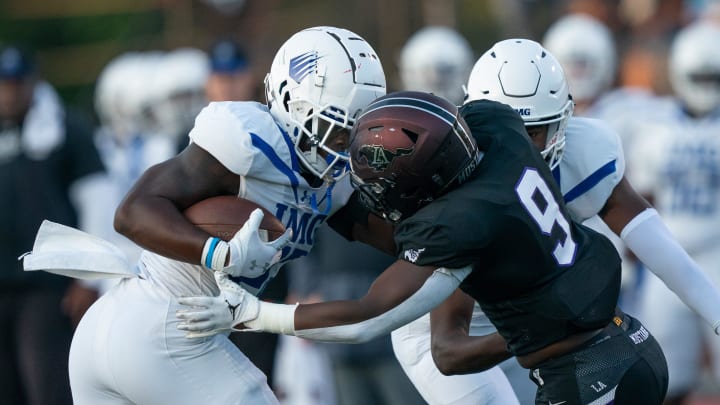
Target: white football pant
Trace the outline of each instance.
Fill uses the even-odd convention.
[[[437,368],[432,358],[429,313],[422,317],[392,332],[392,341],[395,355],[407,375],[425,401],[432,405],[515,405],[519,404],[510,384],[500,368],[496,366],[483,372],[472,374],[445,376]]]
[[[174,315],[179,305],[174,298],[144,279],[130,278],[122,281],[92,305],[77,328],[72,342],[69,361],[70,379],[74,403],[80,405],[125,404],[159,405],[174,404],[258,404],[278,404],[263,375],[232,343],[225,334],[199,339],[188,339],[176,327],[179,321]]]

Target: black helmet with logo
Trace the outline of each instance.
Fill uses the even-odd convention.
[[[457,107],[445,99],[428,93],[408,91],[390,93],[378,99],[369,105],[356,122],[351,133],[350,154],[353,186],[360,191],[362,201],[376,214],[392,222],[398,222],[410,216],[423,206],[467,179],[472,173],[480,160],[481,154],[464,121],[459,115]]]

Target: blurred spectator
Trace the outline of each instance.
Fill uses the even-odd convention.
[[[243,48],[233,40],[220,40],[214,44],[210,52],[210,75],[205,86],[206,96],[209,101],[241,101],[254,100],[256,95],[256,82],[249,64],[248,58]]]
[[[72,203],[84,203],[75,198],[86,185],[92,183],[103,168],[86,123],[64,108],[54,89],[41,79],[31,52],[9,44],[0,48],[0,189],[0,303],[0,382],[1,402],[11,404],[71,404],[68,374],[68,354],[74,325],[97,296],[95,292],[70,279],[43,272],[24,272],[18,257],[32,248],[36,232],[44,219],[82,228],[82,210]]]
[[[474,62],[473,52],[467,40],[457,31],[449,27],[433,26],[423,28],[411,36],[401,50],[399,64],[399,72],[403,88],[407,90],[414,90],[428,92],[446,98],[457,105],[462,104],[464,95],[463,88]]]
[[[316,244],[307,256],[286,265],[286,272],[290,278],[291,303],[298,297],[303,301],[316,296],[322,301],[346,299],[357,299],[364,295],[376,277],[390,264],[394,262],[395,258],[356,242],[349,242],[335,232],[326,224],[317,229]],[[424,402],[411,383],[394,357],[389,336],[384,336],[363,344],[348,344],[307,342],[322,348],[328,354],[339,405],[364,405],[368,404],[387,405],[401,404],[406,405],[420,404]],[[296,370],[296,372],[313,372],[309,370]]]
[[[717,51],[717,45],[720,41],[720,27],[716,24],[697,22],[680,31],[673,42],[670,54],[670,80],[676,96],[656,107],[657,115],[642,128],[627,154],[628,174],[636,188],[650,199],[680,243],[716,284],[720,284],[720,139],[720,55]],[[663,282],[653,276],[649,276],[643,291],[641,313],[645,324],[663,348],[668,364],[669,373],[668,404],[679,403],[698,386],[703,368],[701,358],[703,350],[708,350],[713,365],[711,373],[714,387],[720,383],[720,339],[666,288]]]

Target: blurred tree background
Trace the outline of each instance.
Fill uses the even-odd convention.
[[[446,25],[457,29],[468,38],[477,55],[495,41],[512,35],[538,38],[558,10],[558,2],[482,0],[167,0],[0,0],[0,42],[20,43],[36,51],[42,75],[55,86],[68,104],[92,111],[94,84],[102,68],[114,57],[126,51],[168,50],[178,47],[190,46],[207,50],[212,42],[221,37],[234,38],[246,46],[257,74],[261,78],[268,69],[275,51],[291,34],[303,28],[318,25],[334,25],[351,29],[368,40],[379,53],[385,67],[390,89],[397,88],[396,62],[399,50],[410,35],[425,25]]]

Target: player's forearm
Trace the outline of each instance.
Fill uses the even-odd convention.
[[[353,343],[361,343],[389,333],[393,330],[421,316],[437,306],[453,292],[471,270],[467,268],[451,270],[442,268],[435,270],[419,289],[406,299],[392,307],[386,307],[386,304],[370,303],[367,299],[363,301],[346,301],[304,305],[299,306],[295,314],[295,335],[301,337],[313,340]]]
[[[679,297],[682,301],[702,317],[712,326],[717,334],[720,327],[720,292],[713,282],[678,243],[664,224],[654,209],[649,209],[637,216],[623,229],[621,236],[631,251]]]
[[[210,235],[189,223],[173,204],[169,200],[158,197],[143,196],[135,199],[124,201],[116,212],[114,224],[116,230],[140,246],[144,248],[169,258],[199,265],[205,242]]]
[[[433,335],[432,344],[432,355],[437,367],[444,375],[467,374],[487,370],[512,356],[506,349],[506,343],[502,337],[496,333],[484,336],[470,336],[459,332],[442,336]]]

